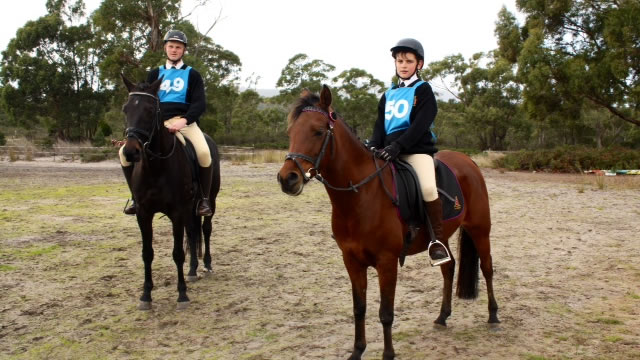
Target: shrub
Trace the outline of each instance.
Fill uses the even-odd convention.
[[[572,173],[595,169],[619,170],[624,169],[640,169],[640,151],[625,148],[615,147],[600,149],[596,149],[579,146],[564,146],[553,149],[530,151],[521,150],[517,152],[509,153],[501,159],[496,159],[496,166],[512,170],[542,171],[559,172],[568,172]]]
[[[2,146],[6,145],[6,139],[4,133],[3,134],[0,130],[0,146]]]

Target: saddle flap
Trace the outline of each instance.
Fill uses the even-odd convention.
[[[414,169],[407,162],[397,159],[393,164],[393,169],[395,177],[395,185],[398,202],[398,209],[399,215],[405,223],[412,225],[418,225],[423,224],[426,216],[422,194],[417,176]],[[460,215],[464,205],[464,198],[460,186],[456,177],[452,170],[443,162],[435,158],[434,162],[436,177],[436,183],[443,208],[443,221],[452,219]]]

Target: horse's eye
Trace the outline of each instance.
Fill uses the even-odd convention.
[[[319,130],[314,132],[314,136],[321,136],[323,133],[324,132]]]

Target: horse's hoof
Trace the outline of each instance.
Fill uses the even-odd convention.
[[[138,306],[138,310],[151,310],[152,308],[151,302],[144,301],[140,301],[139,305]]]
[[[186,281],[189,282],[195,282],[200,279],[199,278],[197,275],[187,275],[185,278]]]
[[[434,321],[434,328],[439,329],[437,328],[443,329],[447,327],[446,322],[446,317],[441,315]]]
[[[185,301],[181,302],[179,302],[178,301],[176,310],[184,310],[188,308],[190,303],[190,301]]]
[[[436,330],[446,330],[447,328],[446,322],[442,322],[434,321],[433,329],[434,328]]]

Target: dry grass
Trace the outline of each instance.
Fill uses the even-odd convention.
[[[479,167],[484,168],[495,168],[495,161],[505,156],[505,153],[493,151],[486,151],[472,156],[472,160],[477,163]]]

